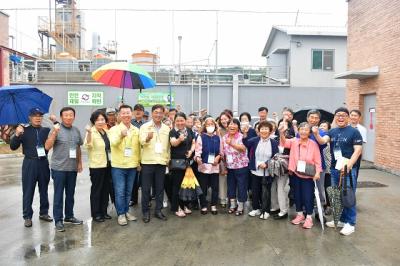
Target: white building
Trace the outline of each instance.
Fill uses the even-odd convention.
[[[347,37],[347,32],[345,27],[284,26],[273,26],[261,56],[266,57],[267,63],[267,78],[275,82],[279,82],[283,84],[288,84],[292,87],[313,87],[338,88],[345,89],[345,81],[334,79],[335,74],[346,71],[346,63],[347,53],[346,49]]]

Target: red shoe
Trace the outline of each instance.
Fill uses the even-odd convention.
[[[303,226],[304,229],[311,229],[313,226],[313,221],[311,217],[307,217],[309,218],[306,218],[304,223]]]
[[[304,222],[305,218],[303,214],[297,214],[297,215],[291,222],[292,224],[297,225],[303,222]]]

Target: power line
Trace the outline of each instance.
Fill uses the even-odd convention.
[[[135,12],[215,12],[234,13],[238,13],[261,14],[295,14],[318,15],[331,15],[334,13],[318,12],[310,12],[306,11],[302,12],[296,11],[266,11],[244,10],[222,9],[147,9],[125,8],[80,8],[77,10],[86,11],[112,11]],[[31,8],[3,8],[0,10],[7,11],[46,11],[49,9],[46,7],[33,7]]]

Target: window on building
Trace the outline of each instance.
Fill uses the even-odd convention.
[[[315,70],[333,71],[334,69],[334,50],[312,50],[312,69]]]

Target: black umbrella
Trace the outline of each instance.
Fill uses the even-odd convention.
[[[294,113],[294,120],[298,120],[297,121],[299,125],[301,122],[306,122],[307,120],[307,112],[314,109],[302,109]],[[324,120],[329,122],[332,123],[334,116],[334,114],[328,111],[321,109],[315,109],[317,110],[321,113],[321,117],[320,121],[324,121]]]

